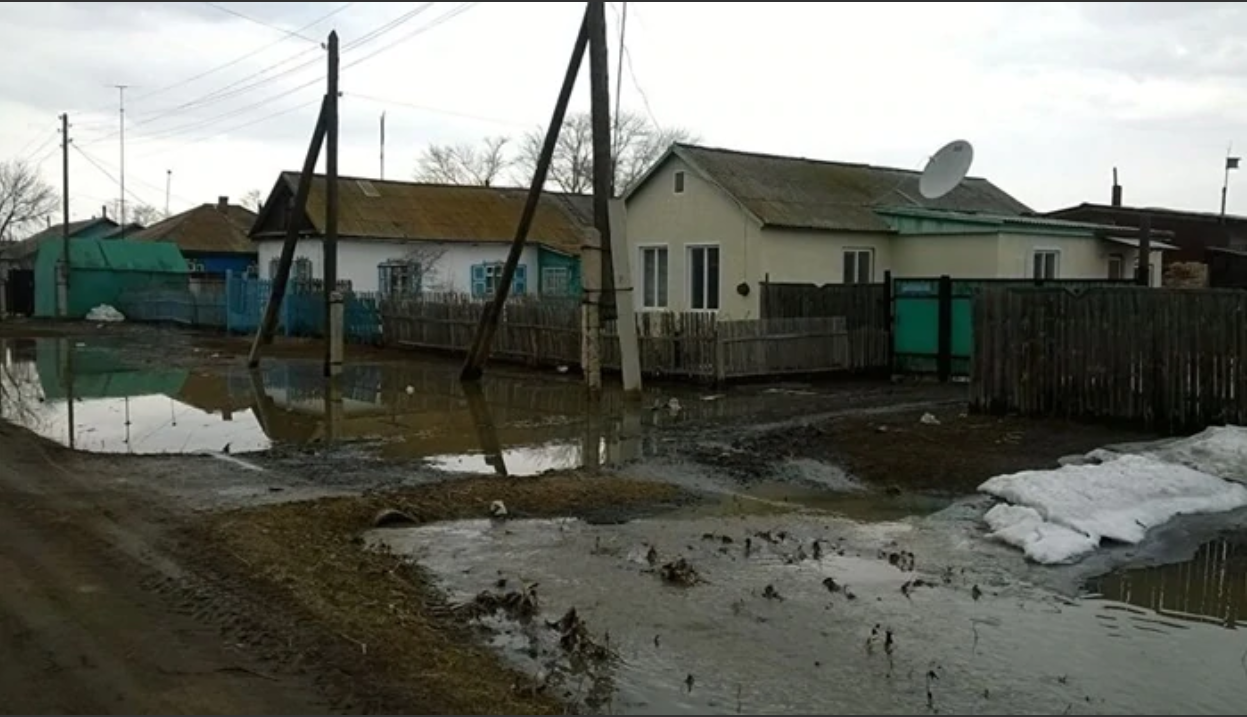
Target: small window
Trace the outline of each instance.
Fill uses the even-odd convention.
[[[487,262],[471,266],[471,295],[477,299],[492,297],[501,278],[504,266],[504,262]],[[526,265],[518,264],[512,277],[511,296],[521,296],[527,294],[527,286]]]
[[[292,278],[297,282],[307,282],[312,280],[313,276],[313,265],[311,260],[305,257],[301,257],[294,260]]]
[[[1124,257],[1120,254],[1110,254],[1108,258],[1108,279],[1113,280],[1121,280],[1126,277],[1123,276],[1124,266]]]
[[[541,294],[551,296],[571,296],[570,270],[566,267],[544,267],[541,273]]]
[[[673,188],[675,194],[682,194],[685,190],[685,171],[677,171],[674,173]]]
[[[375,198],[380,196],[379,192],[371,182],[365,179],[360,179],[355,181],[360,190],[365,196]]]
[[[703,246],[701,247],[691,247],[689,251],[690,281],[690,307],[694,310],[719,310],[719,248],[715,246]]]
[[[845,249],[843,256],[843,284],[864,284],[873,282],[873,249]]]
[[[1034,252],[1033,261],[1033,267],[1032,278],[1036,280],[1053,280],[1058,278],[1059,272],[1059,252],[1055,250],[1038,250]]]
[[[378,291],[385,295],[401,295],[410,296],[419,295],[422,290],[422,267],[419,261],[399,259],[385,262],[378,266]]]
[[[268,265],[268,278],[271,280],[276,280],[278,273],[280,264],[280,260],[277,258],[272,258]]]
[[[643,247],[641,251],[642,265],[642,304],[645,309],[662,309],[668,307],[668,251],[666,247]]]

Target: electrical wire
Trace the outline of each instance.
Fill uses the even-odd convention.
[[[158,155],[167,155],[192,145],[241,130],[306,108],[320,103],[323,99],[317,98],[311,101],[302,103],[296,106],[292,107],[207,135],[183,142],[170,149],[163,149],[141,155],[135,159],[141,159]]]
[[[380,48],[341,67],[340,72],[356,66],[392,48],[442,24],[478,6],[481,2],[469,2],[459,6],[391,43]]]
[[[71,146],[80,154],[96,169],[107,178],[115,183],[120,184],[119,180],[110,172],[97,160],[85,151],[76,145],[71,143]],[[127,187],[125,191],[128,196],[141,204],[151,204],[135,194],[131,189]]]
[[[243,94],[321,62],[321,58],[317,57],[273,75],[244,85],[248,81],[306,55],[315,49],[308,49],[262,69],[208,94],[162,111],[155,115],[132,123],[131,128],[149,124],[165,117]],[[390,20],[344,46],[344,50],[356,49],[399,27],[432,7],[435,2],[426,2]],[[246,107],[250,109],[267,104],[271,100],[286,96],[293,92],[321,81],[321,77],[286,92]],[[94,144],[119,135],[120,131],[115,131],[101,137],[93,139],[86,144]],[[235,115],[226,112],[226,117]]]
[[[302,35],[297,31],[292,31],[248,15],[232,9],[218,3],[204,1],[203,4],[227,14],[281,33],[288,37],[292,37],[313,43],[319,47],[320,41]]]
[[[342,92],[343,96],[367,101],[389,106],[390,105],[404,107],[431,113],[457,117],[502,125],[509,125],[517,128],[532,129],[539,124],[525,123],[494,117],[479,115],[418,104],[390,98],[386,98],[355,92]]]

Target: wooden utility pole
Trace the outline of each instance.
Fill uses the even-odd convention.
[[[315,169],[327,133],[328,101],[327,95],[322,103],[321,108],[301,173],[292,204],[288,210],[286,221],[286,234],[276,275],[272,279],[269,299],[249,353],[248,366],[253,369],[259,366],[261,347],[271,344],[276,327],[281,305],[288,285],[289,274],[301,232],[304,228],[307,204]]]
[[[613,190],[612,130],[610,117],[608,51],[606,37],[605,2],[588,2],[586,21],[589,29],[590,91],[591,107],[594,231],[582,251],[583,316],[582,323],[582,367],[590,394],[595,395],[601,390],[601,334],[604,298],[615,285],[607,270],[606,251],[611,242],[610,207]]]
[[[63,113],[60,117],[61,122],[62,148],[62,261],[58,293],[58,315],[62,317],[69,317],[69,288],[71,272],[70,235],[69,152],[70,140],[68,132],[69,126],[68,113]]]
[[[555,107],[543,143],[526,200],[509,253],[491,299],[484,309],[461,373],[461,381],[475,381],[480,379],[491,349],[492,340],[510,290],[516,267],[522,254],[548,175],[554,152],[588,42],[588,29],[591,6],[581,26]]]
[[[339,48],[338,35],[335,31],[330,33],[328,41],[328,72],[326,144],[326,188],[325,233],[323,244],[326,354],[324,372],[326,376],[335,376],[341,373],[343,360],[344,343],[343,328],[344,318],[342,294],[338,291],[337,280],[339,197],[338,174],[339,140]]]

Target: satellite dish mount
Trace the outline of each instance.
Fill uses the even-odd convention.
[[[919,180],[919,192],[925,199],[934,200],[944,196],[956,188],[965,178],[973,161],[974,150],[971,144],[964,140],[955,140],[945,145],[930,158]]]

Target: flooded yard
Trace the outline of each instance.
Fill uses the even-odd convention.
[[[270,620],[288,618],[318,635],[309,646],[287,637],[274,660],[301,661],[319,653],[356,666],[348,703],[388,712],[473,713],[585,712],[626,714],[921,713],[1013,714],[1236,713],[1247,698],[1247,648],[1237,636],[1247,598],[1247,511],[1175,519],[1136,545],[1109,545],[1073,565],[1043,567],[988,537],[982,518],[993,501],[975,490],[993,475],[1054,467],[1061,458],[1153,436],[1095,426],[965,415],[962,388],[914,382],[787,383],[715,389],[654,383],[638,406],[609,391],[599,407],[587,405],[577,376],[496,366],[477,390],[459,385],[456,360],[362,349],[336,381],[323,378],[317,346],[277,346],[258,372],[241,366],[246,342],[171,331],[112,328],[37,337],[0,336],[0,445],[19,428],[50,441],[60,470],[23,468],[38,483],[64,474],[192,509],[195,519],[169,520],[196,559],[261,599]]]

